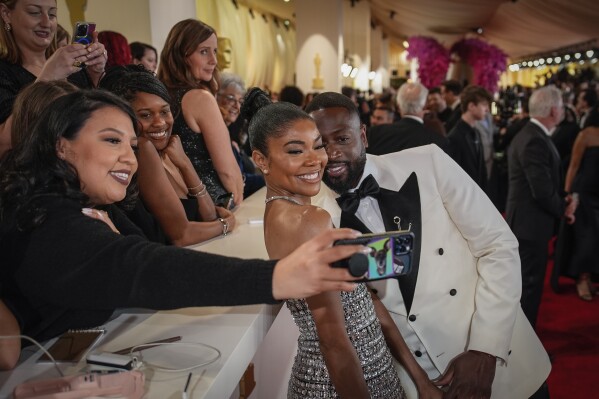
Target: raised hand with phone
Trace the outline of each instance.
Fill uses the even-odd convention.
[[[73,42],[69,45],[59,48],[46,62],[41,72],[38,76],[38,80],[51,80],[62,79],[85,68],[86,71],[94,86],[96,86],[104,73],[108,55],[107,54],[103,44],[99,43],[97,39],[98,34],[95,30],[95,24],[86,22],[78,22],[74,28],[73,37]]]

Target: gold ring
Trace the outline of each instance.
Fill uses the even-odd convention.
[[[82,62],[81,62],[77,60],[76,59],[72,65],[75,67],[80,68],[82,67]]]

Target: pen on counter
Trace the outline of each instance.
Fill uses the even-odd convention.
[[[137,350],[143,350],[151,348],[159,345],[163,343],[169,343],[179,341],[181,340],[181,336],[174,336],[172,337],[155,341],[149,342],[142,344],[136,345],[126,348],[113,352],[115,354],[122,355],[126,355],[130,353],[132,349],[136,347],[137,346],[144,345],[143,349],[142,347]]]
[[[184,389],[182,393],[182,399],[188,399],[187,391],[189,386],[192,375],[192,372],[190,372],[187,379]]]

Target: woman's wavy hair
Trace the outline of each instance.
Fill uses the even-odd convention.
[[[2,18],[0,18],[0,58],[14,64],[22,64],[22,55],[14,36],[13,30],[6,30],[6,24]],[[48,58],[57,50],[57,45],[56,34],[55,34],[50,45],[46,50],[46,58]],[[4,5],[10,10],[14,10],[16,3],[20,0],[0,0],[0,4]]]
[[[138,136],[138,131],[135,114],[126,102],[113,94],[100,90],[81,90],[61,97],[52,102],[36,122],[31,133],[23,138],[22,142],[0,166],[0,221],[15,216],[17,227],[22,230],[36,227],[45,220],[46,211],[40,198],[48,195],[71,198],[77,201],[83,206],[90,206],[89,198],[81,191],[81,184],[77,172],[73,166],[58,156],[57,146],[61,138],[75,140],[84,125],[95,111],[109,107],[114,107],[128,115]],[[133,203],[136,201],[136,188],[128,189],[128,200]]]
[[[200,44],[209,38],[212,34],[216,34],[215,30],[208,25],[198,20],[192,19],[186,19],[175,24],[168,35],[163,49],[160,55],[160,61],[157,76],[164,83],[171,93],[177,89],[188,88],[203,88],[209,91],[214,95],[218,90],[218,84],[219,78],[217,66],[210,81],[198,81],[193,75],[187,63],[187,59],[197,48]]]
[[[313,120],[309,115],[296,105],[285,102],[272,103],[267,93],[256,87],[248,91],[240,112],[242,118],[244,118],[248,127],[248,131],[251,149],[260,151],[263,155],[268,156],[268,152],[267,139],[273,137],[281,137],[291,126],[297,120]]]

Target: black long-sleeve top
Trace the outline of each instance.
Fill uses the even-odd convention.
[[[199,252],[150,242],[135,232],[139,230],[124,217],[113,221],[122,234],[115,234],[105,223],[82,215],[80,203],[71,199],[47,196],[42,198],[48,216],[42,224],[30,231],[18,231],[13,222],[6,220],[0,222],[0,250],[2,254],[2,265],[0,269],[4,300],[20,322],[23,333],[42,340],[50,338],[70,329],[96,326],[105,322],[116,308],[139,307],[160,310],[196,306],[225,306],[277,302],[272,296],[272,275],[276,261],[244,260]]]
[[[36,76],[20,65],[11,63],[5,60],[0,59],[0,123],[4,123],[12,113],[14,102],[19,92],[26,86],[32,83],[36,80]],[[92,88],[93,84],[84,70],[80,70],[67,78],[68,81],[81,88]]]

